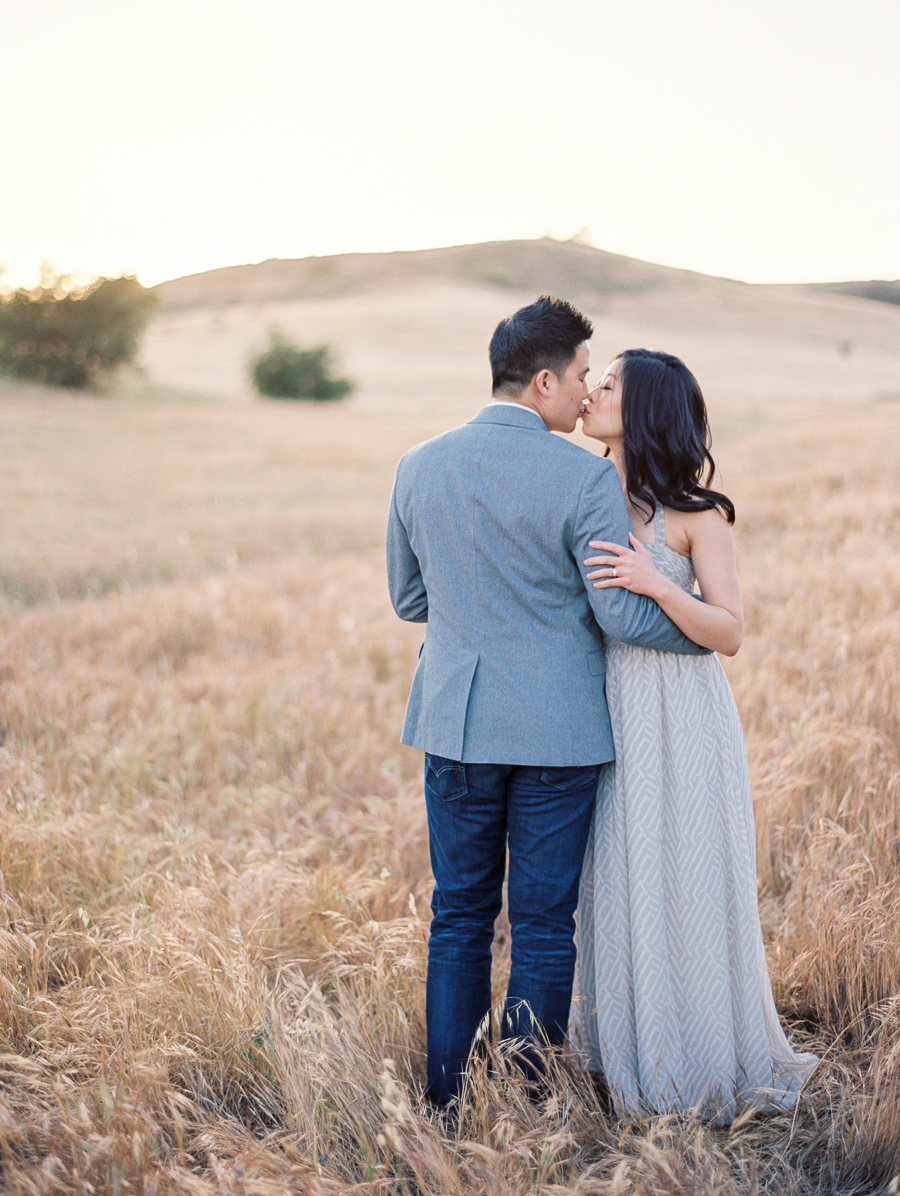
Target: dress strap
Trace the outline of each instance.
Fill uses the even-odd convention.
[[[655,504],[654,515],[654,523],[655,543],[660,546],[665,545],[665,518],[663,505],[657,501]]]

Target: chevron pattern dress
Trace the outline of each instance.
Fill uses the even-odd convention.
[[[794,1053],[780,1025],[771,992],[758,913],[754,823],[745,748],[738,713],[724,672],[716,655],[685,656],[609,642],[607,689],[617,760],[603,769],[583,873],[578,914],[579,969],[570,1030],[590,1069],[604,1073],[618,1114],[625,1117],[692,1109],[716,1122],[727,1123],[749,1106],[763,1110],[792,1106],[818,1061],[814,1055]],[[664,511],[656,506],[654,544],[648,546],[658,569],[689,592],[694,588],[693,563],[665,545]]]

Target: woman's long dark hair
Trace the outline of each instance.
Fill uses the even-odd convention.
[[[626,490],[633,504],[648,508],[647,522],[653,517],[654,500],[673,509],[690,512],[720,507],[732,525],[735,519],[734,505],[725,495],[708,488],[715,474],[715,464],[710,451],[711,437],[705,403],[697,380],[680,359],[668,353],[644,349],[630,349],[613,360],[621,360],[622,412]]]

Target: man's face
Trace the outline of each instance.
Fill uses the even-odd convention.
[[[586,380],[590,367],[590,343],[584,340],[579,346],[565,373],[560,378],[548,371],[548,394],[543,403],[540,413],[550,431],[573,432],[582,410],[582,406],[588,394]]]

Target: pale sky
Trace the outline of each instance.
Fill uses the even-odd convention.
[[[893,0],[413,0],[31,0],[4,4],[0,16],[0,245],[1,285],[32,284],[44,259],[61,272],[85,275],[135,273],[145,284],[216,267],[270,258],[423,248],[492,240],[585,234],[598,248],[668,265],[757,282],[900,278],[900,3]]]

